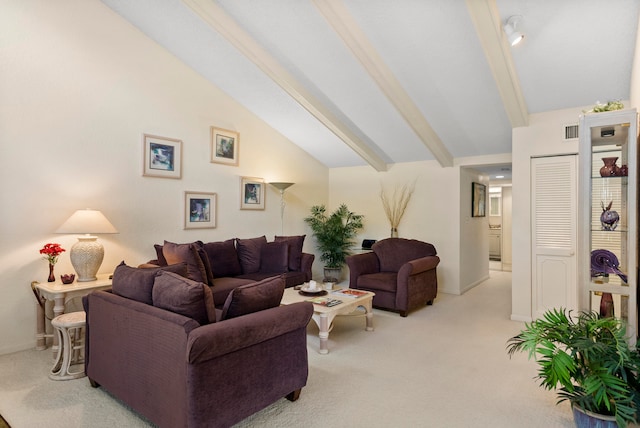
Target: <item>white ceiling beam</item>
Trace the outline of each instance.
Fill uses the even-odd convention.
[[[511,48],[502,29],[502,24],[495,0],[466,0],[466,4],[495,80],[506,112],[513,128],[527,126],[529,121],[529,115],[511,54]]]
[[[443,167],[453,166],[453,157],[398,80],[353,18],[341,0],[314,0],[315,5],[361,63],[365,69],[408,124],[414,131],[423,143]]]
[[[224,37],[303,107],[375,169],[380,172],[388,170],[386,162],[363,141],[347,126],[325,105],[313,95],[285,69],[282,65],[265,50],[246,32],[227,13],[211,0],[181,0],[216,31]]]

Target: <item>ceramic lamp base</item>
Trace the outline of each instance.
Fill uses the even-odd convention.
[[[70,256],[71,262],[78,276],[77,279],[78,282],[84,282],[97,280],[97,273],[103,260],[104,254],[104,248],[97,240],[97,236],[84,236],[78,238],[78,242],[71,247]]]

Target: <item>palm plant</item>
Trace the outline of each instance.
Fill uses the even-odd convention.
[[[341,204],[334,212],[327,216],[325,205],[319,205],[311,207],[311,215],[303,219],[312,229],[313,235],[316,239],[321,261],[325,262],[326,268],[341,268],[345,263],[346,258],[350,253],[349,249],[355,244],[352,240],[363,226],[362,222],[363,216],[354,213],[350,211],[345,204]]]
[[[510,356],[519,351],[528,352],[529,358],[536,358],[539,368],[537,378],[541,379],[541,386],[548,390],[555,389],[560,385],[558,403],[567,400],[572,404],[590,412],[615,417],[617,425],[623,427],[636,420],[636,412],[640,407],[639,379],[640,355],[635,347],[630,347],[624,325],[621,321],[614,318],[601,318],[597,312],[580,312],[575,321],[566,309],[554,309],[546,312],[543,317],[525,325],[525,329],[508,341],[507,350]]]

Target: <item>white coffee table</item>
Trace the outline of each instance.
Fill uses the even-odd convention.
[[[366,321],[366,331],[374,331],[373,324],[372,299],[375,294],[367,291],[365,295],[358,297],[345,297],[331,293],[326,294],[321,297],[327,297],[341,301],[343,302],[335,306],[329,307],[314,304],[314,313],[312,317],[319,329],[320,348],[318,353],[323,354],[328,354],[328,340],[331,324],[336,316],[352,313],[359,307],[365,309]],[[286,288],[281,303],[281,305],[286,305],[311,299],[313,296],[300,295],[299,290],[292,288]]]

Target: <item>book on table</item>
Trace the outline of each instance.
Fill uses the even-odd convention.
[[[355,298],[364,296],[368,293],[367,292],[360,290],[347,288],[345,289],[341,289],[333,291],[334,292],[331,293],[339,296],[350,297]]]
[[[306,301],[322,306],[330,307],[335,306],[343,302],[339,300],[326,297],[315,297],[310,299]]]

